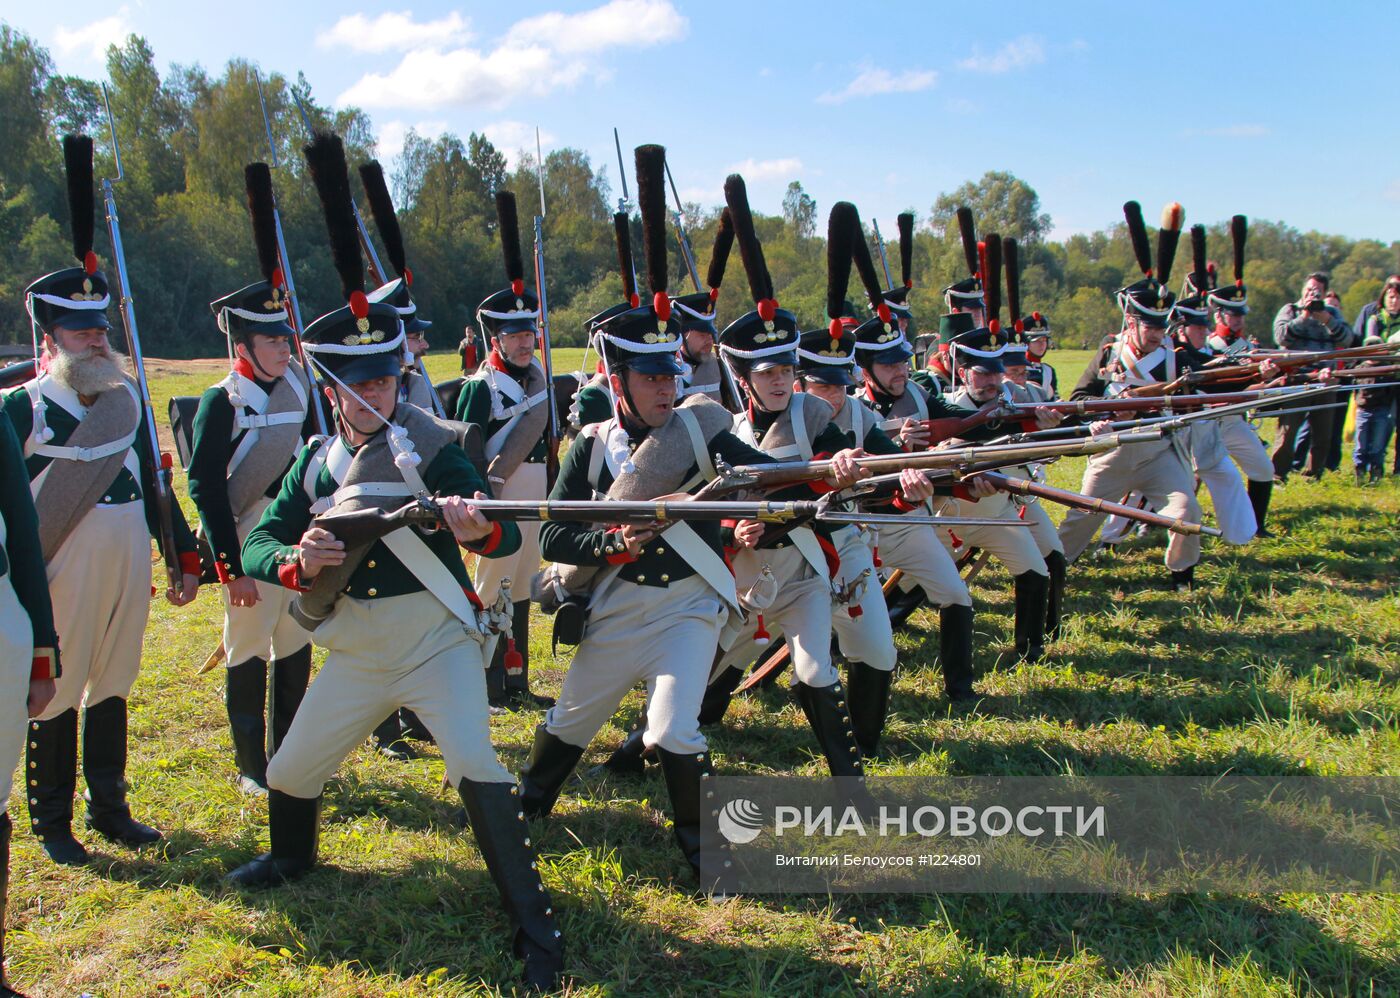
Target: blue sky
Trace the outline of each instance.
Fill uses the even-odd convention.
[[[174,0],[130,0],[117,6],[76,0],[54,8],[35,4],[0,15],[49,49],[60,71],[99,77],[104,45],[135,31],[151,41],[159,65],[199,63],[215,74],[235,55],[290,76],[303,69],[322,102],[358,104],[371,114],[381,138],[381,158],[392,157],[407,126],[426,133],[484,131],[510,155],[541,129],[546,145],[583,147],[617,181],[611,129],[619,126],[625,149],[644,142],[662,142],[685,198],[717,204],[725,174],[739,168],[757,209],[776,213],[788,181],[799,179],[824,211],[834,200],[850,200],[892,232],[896,212],[911,207],[925,217],[937,195],[990,169],[1009,170],[1034,185],[1059,237],[1121,221],[1121,202],[1133,197],[1149,208],[1179,199],[1190,221],[1217,221],[1237,212],[1354,237],[1400,239],[1400,135],[1385,111],[1398,94],[1395,4],[1189,3],[1134,6],[1118,3],[804,3],[787,0],[559,0],[513,4],[401,2],[191,4]]]

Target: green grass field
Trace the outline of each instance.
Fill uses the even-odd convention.
[[[922,611],[899,640],[901,656],[885,753],[871,765],[875,774],[1396,774],[1400,767],[1400,609],[1397,600],[1400,485],[1355,490],[1343,474],[1313,486],[1296,479],[1275,495],[1273,524],[1282,536],[1237,550],[1209,543],[1194,593],[1182,597],[1164,587],[1160,543],[1143,543],[1111,562],[1084,561],[1070,570],[1072,619],[1042,664],[1012,665],[1009,577],[993,566],[976,579],[980,708],[950,714],[934,659],[936,616]],[[502,948],[507,926],[474,843],[452,823],[457,804],[435,750],[400,765],[360,748],[327,786],[319,870],[291,887],[266,893],[230,891],[220,877],[267,845],[265,804],[237,793],[218,676],[194,673],[219,638],[219,600],[208,591],[184,611],[154,604],[143,673],[132,698],[130,779],[137,815],[167,830],[163,850],[136,855],[79,832],[98,858],[89,869],[54,867],[26,833],[27,814],[17,793],[8,951],[12,979],[36,995],[462,995],[512,991],[516,965]],[[571,995],[1391,995],[1400,993],[1400,900],[1388,895],[994,895],[695,898],[667,827],[665,786],[655,770],[641,783],[594,781],[568,786],[553,819],[535,831],[544,879],[556,898],[568,946]],[[824,773],[800,712],[783,693],[741,698],[711,741],[721,771]],[[493,723],[503,761],[518,772],[539,715],[511,714]],[[162,421],[169,394],[195,392],[219,378],[217,364],[191,374],[163,364],[154,385]],[[551,659],[545,626],[537,624],[530,647],[540,689],[556,693],[568,659]],[[643,703],[635,691],[584,759],[584,769],[615,746]],[[1072,383],[1086,356],[1066,351],[1051,358]],[[1082,463],[1054,465],[1052,483],[1075,487]],[[447,376],[456,358],[433,357],[434,376]]]

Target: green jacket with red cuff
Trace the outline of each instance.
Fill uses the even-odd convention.
[[[4,544],[0,548],[0,578],[8,576],[20,603],[29,618],[33,637],[33,653],[30,670],[30,680],[56,679],[60,671],[58,644],[48,582],[39,538],[37,514],[31,496],[21,448],[10,419],[4,409],[0,407],[0,521],[4,528]]]

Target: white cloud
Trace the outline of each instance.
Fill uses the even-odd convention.
[[[682,203],[695,203],[703,206],[716,204],[724,202],[724,196],[722,188],[716,187],[688,186],[677,189]],[[1400,188],[1400,182],[1396,185]]]
[[[990,55],[975,47],[970,57],[959,61],[958,65],[962,70],[999,74],[1045,62],[1044,46],[1039,38],[1029,35],[1022,35],[1007,43]]]
[[[875,68],[862,71],[843,90],[824,93],[817,98],[818,103],[837,104],[853,98],[895,93],[905,93],[923,91],[936,85],[938,81],[938,72],[931,70],[912,69],[896,74],[884,69]]]
[[[420,136],[434,138],[446,132],[449,127],[448,122],[442,120],[420,121],[412,124],[399,120],[391,120],[379,126],[376,139],[377,155],[379,159],[384,160],[398,156],[402,151],[408,131],[412,129]]]
[[[506,158],[509,168],[514,169],[518,166],[522,153],[534,154],[536,150],[536,127],[520,121],[504,120],[486,124],[479,129]],[[552,148],[556,138],[554,134],[544,129],[539,130],[540,147],[545,154]]]
[[[746,182],[769,180],[791,180],[796,173],[802,170],[802,161],[796,158],[786,158],[766,160],[755,160],[751,158],[728,167],[727,173],[737,173],[743,176]]]
[[[385,13],[371,19],[362,13],[342,17],[330,28],[319,32],[316,37],[316,47],[366,53],[380,53],[392,51],[406,51],[425,46],[437,47],[465,44],[470,38],[469,23],[460,13],[453,11],[441,19],[423,22],[415,22],[411,11]]]
[[[679,40],[688,31],[688,20],[667,0],[612,0],[602,6],[576,14],[550,12],[519,21],[510,28],[504,40],[503,45],[524,47],[540,45],[563,54],[593,53],[610,47],[639,47]]]
[[[1396,179],[1389,184],[1382,192],[1383,199],[1394,202],[1400,202],[1400,179]]]
[[[107,48],[112,45],[120,46],[133,31],[129,18],[129,8],[123,4],[113,15],[71,29],[63,26],[56,27],[55,46],[61,55],[68,57],[76,56],[89,58],[95,62],[104,62]]]
[[[639,48],[683,38],[689,24],[668,0],[615,0],[577,14],[547,13],[516,22],[493,47],[468,46],[458,36],[417,38],[419,26],[405,20],[415,35],[398,65],[384,72],[367,73],[337,97],[337,102],[368,108],[502,108],[523,97],[541,98],[559,89],[571,87],[588,77],[600,82],[609,78],[610,70],[596,56],[607,48],[626,46]],[[458,20],[464,34],[466,22]]]
[[[969,115],[978,113],[982,110],[979,103],[963,97],[948,98],[945,104],[946,109],[950,114]]]

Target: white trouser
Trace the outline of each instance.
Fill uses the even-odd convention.
[[[1137,521],[1116,513],[1109,516],[1105,522],[1101,534],[1101,541],[1105,544],[1115,544],[1121,542],[1138,525]],[[1137,508],[1149,508],[1145,505],[1143,493],[1135,490],[1120,500],[1123,504]]]
[[[522,536],[518,551],[503,558],[477,558],[473,587],[485,605],[490,606],[496,599],[502,580],[510,579],[512,602],[528,601],[530,581],[540,568],[541,559],[539,545],[540,522],[519,521],[517,525]],[[504,484],[496,498],[542,500],[548,495],[545,465],[537,463],[522,463]]]
[[[98,506],[82,518],[46,566],[61,649],[61,672],[54,697],[39,719],[47,720],[79,705],[95,705],[111,697],[128,698],[138,674],[151,597],[151,541],[141,501],[114,506]]]
[[[927,599],[936,606],[960,605],[971,606],[972,600],[966,584],[960,576],[953,560],[932,526],[921,524],[881,525],[878,549],[883,566],[889,569],[898,569],[904,574],[899,587],[906,592],[916,587],[922,589]]]
[[[1056,529],[1042,501],[1032,501],[1022,505],[1022,518],[1030,524],[1028,531],[1043,558],[1054,552],[1063,553],[1064,549]]]
[[[288,608],[298,593],[283,586],[257,581],[258,602],[250,607],[233,606],[227,586],[219,586],[224,608],[223,644],[226,654],[225,665],[231,668],[255,658],[268,662],[278,658],[286,658],[311,643],[311,636],[289,613]],[[236,528],[240,543],[245,540],[271,501],[263,496],[237,521]]]
[[[974,547],[989,552],[1001,562],[1013,577],[1029,572],[1048,576],[1048,568],[1029,529],[1019,526],[953,526],[935,528],[939,538],[951,555],[955,545],[965,550]],[[1020,519],[1020,508],[1007,493],[998,492],[979,501],[952,499],[935,500],[940,513],[950,516],[1004,519],[1010,521]]]
[[[783,547],[741,551],[732,559],[739,592],[745,592],[759,576],[765,563],[772,571],[779,587],[774,602],[762,612],[765,628],[775,641],[780,635],[787,638],[793,665],[793,679],[818,689],[832,685],[840,679],[831,657],[833,618],[832,591],[825,571],[820,576],[794,545]],[[727,650],[715,673],[729,667],[744,669],[765,649],[756,639],[756,615],[751,614],[732,644],[727,644]]]
[[[582,641],[569,667],[556,704],[545,714],[546,731],[572,745],[585,748],[636,683],[645,682],[647,693],[645,744],[676,753],[704,753],[708,744],[699,729],[698,714],[727,612],[723,599],[697,574],[662,588],[648,587],[612,577],[595,596]]]
[[[1245,544],[1253,538],[1257,531],[1257,524],[1252,505],[1239,472],[1226,455],[1209,467],[1197,466],[1196,473],[1211,496],[1216,522],[1222,533],[1221,538],[1227,543],[1237,545]]]
[[[846,526],[832,535],[841,559],[837,582],[844,588],[868,570],[860,600],[848,605],[834,605],[832,613],[832,624],[841,654],[849,661],[861,662],[881,671],[892,671],[896,664],[896,654],[888,609],[874,565],[870,542],[872,536],[852,526]]]
[[[1272,482],[1274,475],[1273,465],[1267,449],[1250,423],[1241,415],[1235,414],[1219,419],[1221,435],[1230,457],[1237,463],[1247,479],[1252,482]]]
[[[33,629],[31,620],[20,603],[13,587],[10,575],[0,576],[0,809],[5,808],[12,785],[13,774],[22,754],[27,726],[27,701],[33,650]]]
[[[404,706],[413,710],[432,734],[443,756],[448,779],[455,787],[464,777],[475,782],[514,783],[514,778],[498,760],[490,738],[488,706],[480,640],[427,591],[363,601],[342,596],[331,616],[317,628],[314,640],[329,652],[323,667],[312,682],[279,749],[267,765],[268,787],[299,798],[315,798],[348,754],[388,715]]]
[[[1119,501],[1129,490],[1138,489],[1159,512],[1166,516],[1199,523],[1201,510],[1194,496],[1194,476],[1172,439],[1127,445],[1089,458],[1080,492],[1093,497]],[[1067,560],[1074,561],[1087,549],[1104,518],[1104,514],[1072,509],[1062,522],[1059,532]],[[1199,535],[1169,532],[1165,562],[1169,570],[1178,571],[1194,566],[1199,560],[1201,544]]]

